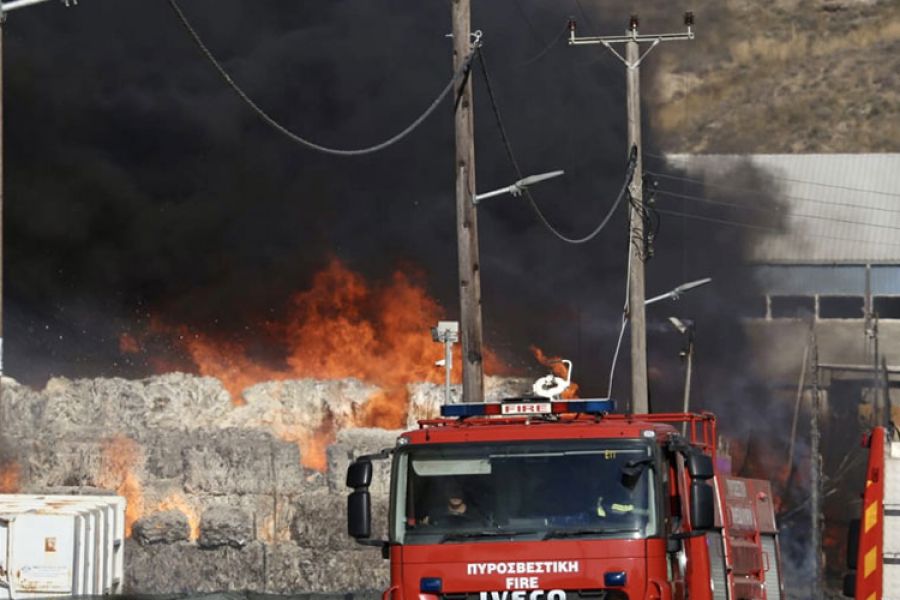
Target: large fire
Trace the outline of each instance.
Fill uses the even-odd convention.
[[[442,383],[444,372],[435,367],[435,361],[442,358],[443,348],[432,340],[429,328],[443,316],[442,307],[405,271],[397,270],[386,284],[372,284],[334,258],[324,269],[314,276],[310,289],[294,294],[285,318],[281,323],[261,325],[257,331],[267,342],[282,349],[284,358],[277,366],[251,355],[244,344],[220,339],[214,334],[195,332],[182,325],[168,326],[157,320],[151,326],[152,334],[164,334],[176,340],[191,358],[190,370],[219,379],[229,391],[235,404],[243,404],[242,391],[259,382],[306,378],[331,379],[355,378],[379,388],[368,400],[355,425],[369,427],[398,428],[404,426],[408,405],[407,384],[414,382]],[[315,431],[279,431],[278,436],[299,443],[304,467],[325,470],[325,449],[336,435],[331,422],[325,422]],[[140,351],[143,346],[133,334],[122,334],[119,349],[130,353]],[[485,351],[485,369],[497,373],[506,370],[494,354]],[[459,382],[461,368],[452,371],[455,382]],[[458,366],[460,357],[457,344],[455,361]]]
[[[12,461],[5,463],[0,463],[0,493],[16,493],[20,490],[21,470],[20,466],[16,461]]]

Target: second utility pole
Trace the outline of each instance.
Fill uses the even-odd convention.
[[[642,196],[642,162],[640,98],[640,64],[647,54],[662,41],[693,39],[693,13],[685,13],[686,32],[674,34],[638,35],[638,20],[636,16],[631,17],[628,32],[623,36],[575,37],[575,21],[570,21],[570,45],[601,44],[611,51],[624,63],[627,69],[627,106],[628,154],[633,147],[637,149],[635,170],[629,190],[631,200],[629,238],[629,283],[628,316],[631,332],[632,413],[649,413],[645,305],[645,279],[644,270],[645,254],[644,210]],[[625,43],[625,57],[618,53],[611,45]],[[650,42],[651,46],[641,55],[639,46],[640,42]]]
[[[458,269],[460,296],[461,346],[462,360],[463,402],[483,403],[483,370],[482,349],[483,341],[479,256],[476,212],[474,203],[475,189],[475,162],[473,120],[473,102],[471,77],[465,75],[459,82],[455,96],[458,100],[455,112],[455,129],[456,151],[455,155]],[[470,0],[452,0],[453,69],[457,71],[473,50],[470,27]]]
[[[629,312],[631,331],[632,399],[632,413],[649,413],[649,399],[647,373],[646,322],[645,313],[645,280],[644,265],[645,257],[644,238],[645,240],[642,192],[642,163],[640,93],[639,46],[635,38],[625,42],[627,73],[627,113],[628,149],[637,148],[634,176],[629,189],[631,201],[629,224]],[[632,31],[636,34],[637,20],[632,18]]]

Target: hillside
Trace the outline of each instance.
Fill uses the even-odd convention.
[[[665,149],[684,152],[722,153],[727,152],[895,152],[900,150],[900,3],[895,0],[780,0],[773,2],[728,0],[697,11],[697,40],[684,44],[671,44],[654,58],[654,98],[650,99],[651,119]]]

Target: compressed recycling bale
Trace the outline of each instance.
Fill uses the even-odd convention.
[[[272,445],[275,441],[269,432],[234,429],[230,428],[215,432],[198,432],[193,442],[183,450],[184,472],[184,488],[187,493],[237,494],[270,493],[274,488],[274,475],[272,471]]]
[[[141,545],[162,544],[170,544],[181,541],[187,541],[190,536],[190,526],[188,518],[185,514],[177,510],[170,510],[155,513],[142,517],[133,524],[132,537]]]
[[[319,473],[302,468],[300,450],[296,442],[278,441],[272,445],[272,461],[274,477],[274,489],[281,494],[289,494],[304,493],[310,489],[324,485],[323,479]]]
[[[0,437],[16,438],[25,440],[32,439],[46,429],[46,423],[44,417],[47,401],[46,396],[8,377],[0,376]]]
[[[253,538],[253,529],[251,517],[243,509],[224,506],[217,506],[206,509],[202,514],[200,524],[200,532],[197,545],[204,548],[215,548],[225,546],[230,546],[236,548],[241,548],[248,544]]]
[[[202,593],[241,590],[265,591],[266,548],[263,543],[253,542],[239,550],[229,547],[206,549],[184,542],[166,545],[143,546],[126,539],[125,555],[127,559],[125,593],[130,594],[149,594]]]
[[[358,428],[339,431],[334,442],[327,450],[328,463],[327,476],[329,490],[341,494],[348,490],[345,485],[347,468],[352,461],[362,455],[373,454],[387,448],[393,448],[400,431],[377,429]],[[374,468],[372,484],[370,490],[374,498],[387,498],[390,480],[390,458],[373,461]]]
[[[292,516],[290,523],[290,537],[298,546],[318,550],[352,550],[361,548],[347,533],[346,514],[346,494],[335,494],[324,491],[316,493],[299,496],[291,506]],[[377,539],[386,539],[387,529],[388,502],[386,498],[373,499],[372,512],[372,536]]]
[[[244,393],[245,404],[234,409],[222,424],[224,425],[270,429],[280,437],[287,438],[294,431],[314,431],[328,420],[337,428],[347,427],[354,423],[360,411],[370,397],[379,392],[378,388],[355,379],[324,380],[308,378],[304,379],[264,382],[246,389]]]
[[[140,443],[145,457],[145,464],[146,476],[151,479],[168,480],[183,480],[185,467],[183,457],[185,449],[191,446],[199,434],[195,431],[187,432],[168,430],[155,430],[145,432],[135,439]]]
[[[371,547],[363,547],[349,551],[337,551],[318,554],[309,574],[310,584],[309,591],[347,592],[362,589],[386,589],[389,585],[389,561],[383,559],[379,549]]]
[[[268,546],[266,565],[266,591],[281,594],[295,594],[303,592],[339,592],[344,593],[360,590],[385,589],[388,584],[389,562],[381,558],[379,549],[369,547],[351,550],[321,552],[299,547],[291,543],[281,543]]]
[[[40,437],[18,443],[18,463],[23,472],[23,491],[35,491],[43,488],[63,486],[90,486],[99,484],[97,476],[102,462],[102,446],[96,438],[88,439],[78,439],[71,435],[67,437]]]
[[[314,551],[307,548],[301,548],[292,543],[281,543],[266,546],[266,567],[265,578],[266,584],[265,591],[280,594],[302,593],[312,591],[310,577],[315,563],[319,558]]]
[[[127,380],[119,378],[80,379],[54,378],[49,380],[42,393],[47,402],[44,414],[46,431],[64,432],[79,429],[85,431],[96,431],[102,435],[111,431],[119,431],[131,436],[149,430],[189,430],[207,428],[231,408],[230,398],[219,380],[209,377],[199,377],[178,372],[139,380]]]

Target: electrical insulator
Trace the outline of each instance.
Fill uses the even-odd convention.
[[[690,27],[694,26],[694,15],[692,11],[689,11],[684,13],[684,22],[685,26]]]
[[[568,22],[568,31],[572,34],[574,35],[576,31],[577,23],[576,25],[576,21],[574,18],[570,18]]]
[[[637,15],[631,15],[630,17],[629,26],[629,30],[632,31],[637,31],[639,24],[639,20]]]

